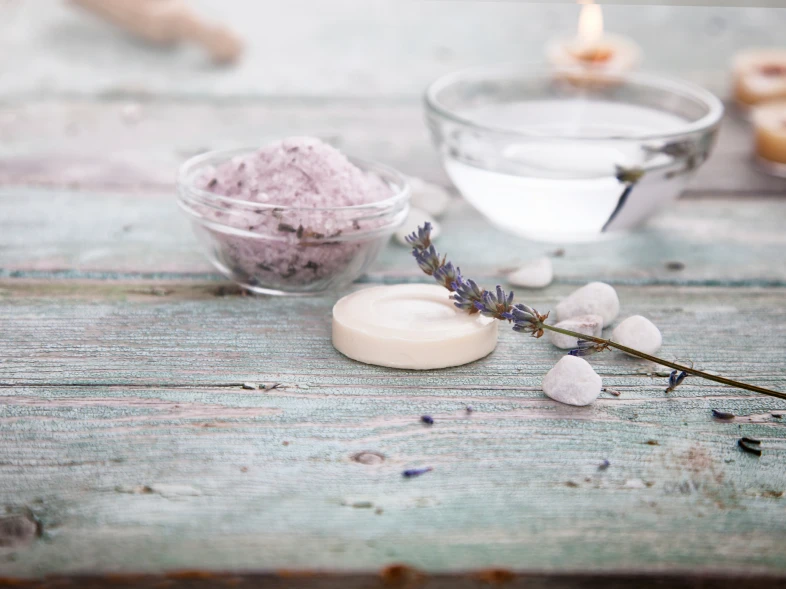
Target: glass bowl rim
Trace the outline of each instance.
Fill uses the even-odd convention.
[[[461,69],[441,76],[432,82],[425,91],[423,98],[427,111],[452,121],[483,132],[534,139],[549,140],[592,141],[602,140],[617,141],[627,141],[669,139],[708,130],[717,125],[723,117],[724,109],[722,101],[712,93],[698,85],[667,76],[642,72],[612,73],[589,72],[579,68],[549,68],[519,63],[505,63],[507,64],[484,65]],[[707,107],[708,112],[696,121],[688,122],[678,130],[666,133],[636,133],[632,134],[599,136],[593,135],[549,135],[478,123],[473,118],[460,115],[440,102],[436,94],[453,84],[462,81],[482,82],[492,76],[516,79],[553,78],[561,74],[588,75],[598,79],[605,79],[611,82],[628,82],[659,89],[694,99]]]
[[[179,168],[177,176],[178,193],[181,199],[188,199],[184,192],[188,195],[214,202],[218,202],[256,209],[268,210],[318,212],[357,212],[361,214],[368,211],[378,210],[407,203],[412,191],[406,176],[393,167],[375,161],[344,154],[351,162],[365,172],[381,173],[393,178],[398,187],[389,198],[358,205],[331,207],[299,207],[250,201],[223,196],[209,191],[196,188],[192,180],[193,172],[219,156],[226,162],[237,156],[256,151],[262,147],[245,147],[211,150],[194,156],[186,160]]]

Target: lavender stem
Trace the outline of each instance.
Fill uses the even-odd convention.
[[[786,393],[776,391],[711,374],[686,366],[665,360],[617,343],[611,340],[587,335],[541,323],[541,328],[595,343],[606,345],[642,359],[648,360],[667,367],[722,384],[786,400]]]
[[[439,255],[431,242],[431,223],[426,223],[406,238],[413,249],[413,255],[422,270],[451,292],[455,306],[471,314],[476,313],[513,323],[513,329],[540,338],[546,329],[599,345],[598,349],[588,351],[592,353],[611,347],[632,355],[682,372],[675,383],[668,388],[669,393],[688,374],[729,386],[786,400],[786,393],[780,392],[715,375],[662,359],[604,338],[594,337],[546,324],[548,313],[544,315],[524,304],[513,304],[513,292],[506,293],[499,285],[494,292],[483,289],[473,281],[462,276],[459,268]],[[619,179],[633,185],[643,174],[639,171],[621,170],[618,174]]]

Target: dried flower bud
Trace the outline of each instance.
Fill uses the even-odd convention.
[[[439,256],[432,244],[425,249],[413,249],[413,255],[422,271],[428,275],[433,275],[442,265],[440,262]]]
[[[420,249],[427,249],[431,244],[431,240],[430,236],[432,229],[431,223],[425,222],[423,227],[418,227],[416,231],[406,237],[405,239],[413,248]]]
[[[420,476],[424,474],[433,470],[433,467],[427,467],[425,468],[413,469],[409,469],[402,472],[402,476],[406,478],[411,478]]]
[[[577,347],[569,352],[569,355],[580,357],[589,356],[606,350],[610,347],[606,344],[597,344],[597,343],[585,340],[577,340]]]
[[[460,269],[453,266],[452,262],[448,262],[440,267],[432,274],[436,281],[450,291],[456,291],[456,286],[460,278]]]
[[[676,387],[680,385],[687,376],[687,373],[683,371],[679,374],[677,370],[673,370],[670,374],[668,388],[664,391],[667,393],[672,392]]]
[[[514,323],[512,330],[519,332],[531,333],[535,338],[541,338],[544,332],[542,325],[548,317],[549,313],[542,315],[538,313],[535,309],[523,304],[517,304],[510,310],[509,317]]]
[[[458,276],[455,282],[455,293],[453,296],[454,304],[457,308],[468,311],[470,314],[478,312],[475,304],[481,302],[483,296],[483,292],[473,280]]]

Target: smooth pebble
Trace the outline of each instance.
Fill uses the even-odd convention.
[[[571,318],[557,323],[555,327],[573,331],[583,334],[597,337],[601,336],[604,323],[603,318],[599,315],[585,315]],[[577,347],[578,343],[578,338],[551,331],[548,331],[548,337],[552,344],[561,349],[572,349]]]
[[[612,340],[627,347],[634,348],[642,352],[649,354],[653,354],[659,350],[662,344],[662,336],[660,331],[651,321],[640,315],[635,315],[625,319],[616,327],[612,333]]]
[[[618,297],[614,288],[606,283],[598,282],[591,282],[575,291],[556,306],[556,317],[559,322],[573,317],[592,314],[601,316],[605,325],[610,325],[618,315],[620,306]]]
[[[432,242],[437,239],[441,232],[440,226],[435,220],[432,215],[425,211],[415,207],[411,207],[408,215],[403,225],[395,232],[395,238],[398,243],[407,247],[411,246],[406,242],[406,237],[414,232],[427,221],[432,224],[431,238]]]
[[[549,285],[553,279],[553,268],[551,260],[546,257],[542,257],[530,261],[508,275],[507,279],[509,283],[515,286],[527,288],[543,288]]]
[[[428,182],[416,177],[409,177],[408,179],[411,189],[411,205],[420,209],[436,217],[438,217],[446,211],[450,201],[450,196],[447,190],[440,185]]]
[[[599,396],[602,386],[602,380],[587,361],[581,358],[567,355],[563,357],[546,375],[542,382],[542,388],[546,395],[559,402],[571,405],[582,406],[590,404]]]

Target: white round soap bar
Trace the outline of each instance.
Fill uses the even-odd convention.
[[[368,288],[343,297],[333,307],[332,341],[335,348],[348,357],[365,363],[396,368],[422,370],[437,369],[461,365],[480,359],[494,350],[497,342],[497,320],[477,314],[469,314],[456,308],[447,290],[437,285],[413,284],[403,284]]]

